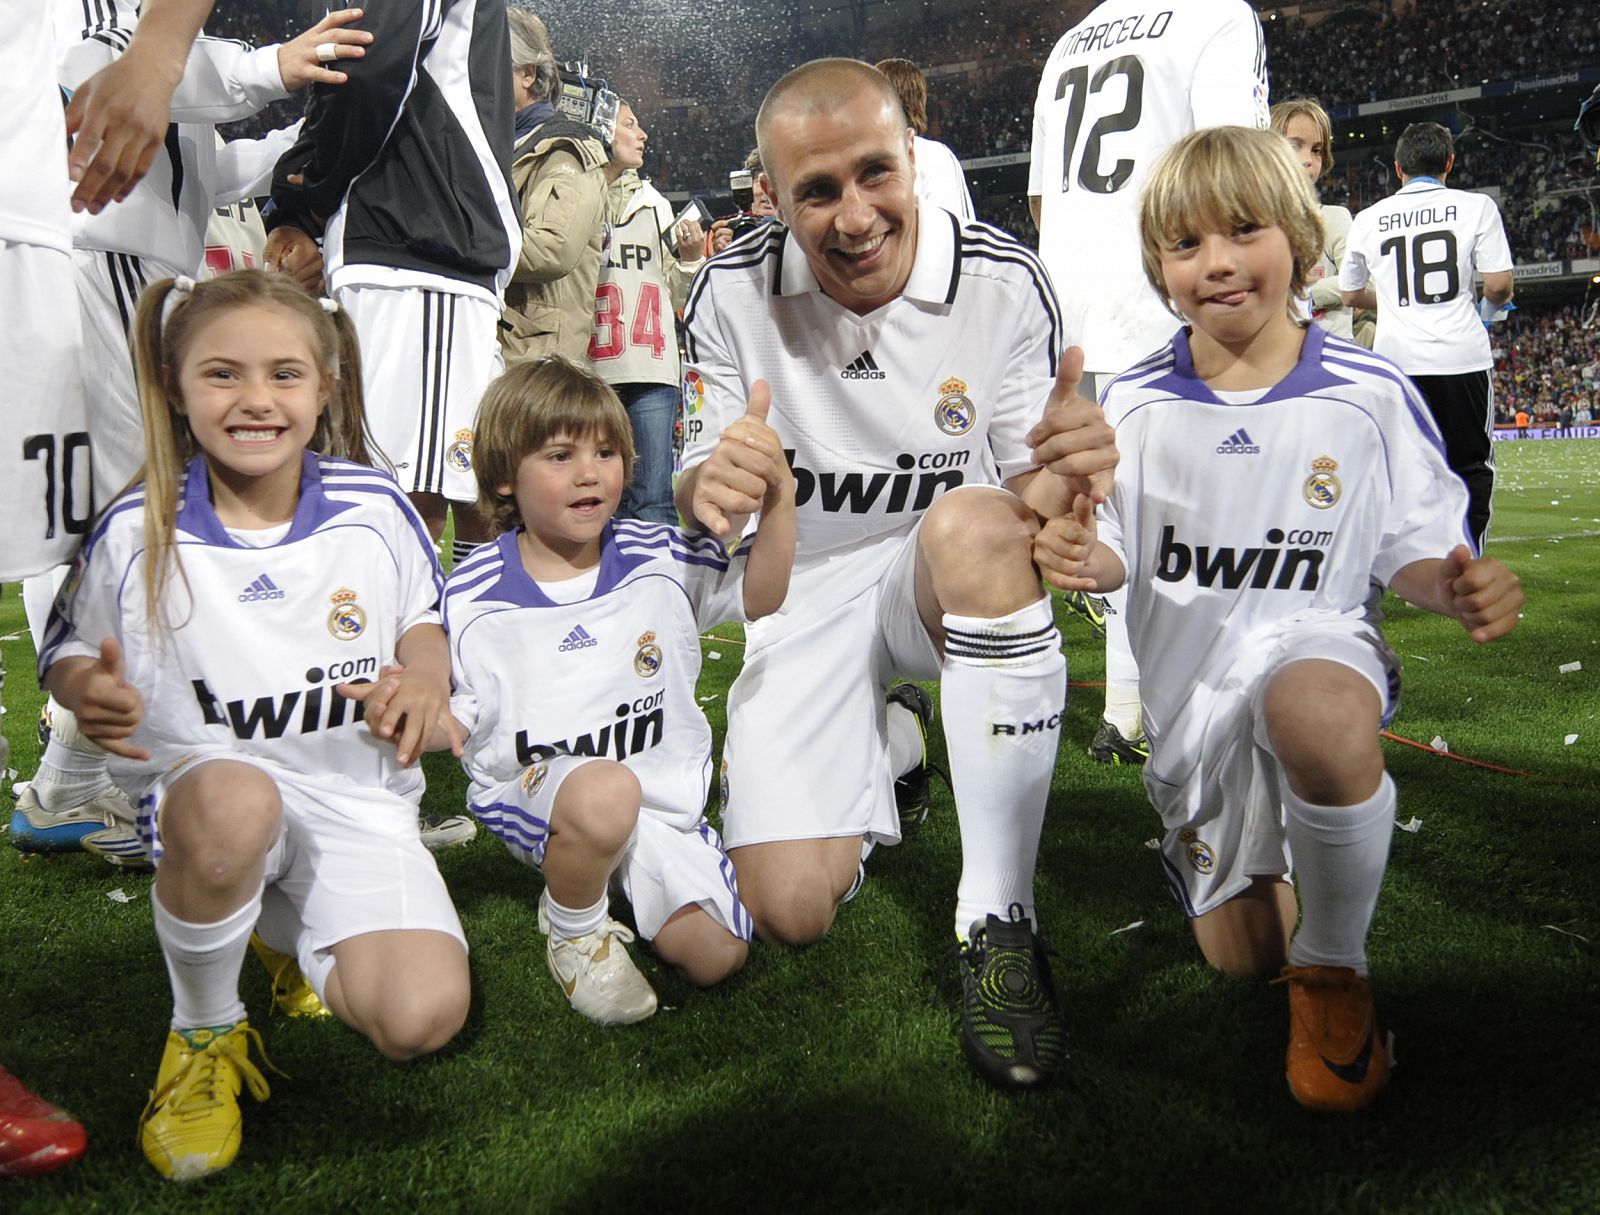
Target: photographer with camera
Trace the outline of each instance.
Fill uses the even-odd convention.
[[[586,356],[601,259],[608,152],[605,133],[556,109],[562,81],[544,22],[524,9],[510,8],[512,74],[516,105],[516,137],[512,174],[522,217],[522,245],[507,290],[498,334],[507,365],[557,353],[581,365]]]
[[[740,168],[729,173],[730,193],[736,210],[733,214],[716,216],[707,238],[707,255],[719,253],[740,236],[761,224],[778,218],[777,207],[764,185],[764,172],[758,148],[750,151]]]
[[[706,236],[696,218],[674,219],[670,204],[653,185],[639,177],[648,136],[628,104],[619,102],[610,161],[604,166],[606,234],[598,284],[593,296],[592,332],[586,352],[595,373],[612,385],[629,412],[637,455],[633,480],[624,490],[617,516],[673,524],[679,521],[672,494],[673,433],[681,399],[679,356],[675,316],[703,259]]]

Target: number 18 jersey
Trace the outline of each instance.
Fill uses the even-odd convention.
[[[1058,41],[1044,69],[1035,109],[1028,193],[1041,198],[1040,253],[1059,296],[1065,329],[1085,348],[1086,367],[1093,372],[1120,372],[1167,341],[1179,324],[1143,277],[1138,230],[1139,196],[1158,156],[1176,140],[1194,130],[1217,125],[1268,126],[1268,88],[1262,32],[1254,11],[1245,0],[1106,0]]]

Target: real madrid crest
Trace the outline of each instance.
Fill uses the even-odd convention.
[[[1185,829],[1179,832],[1179,841],[1185,845],[1186,856],[1192,868],[1201,875],[1210,875],[1216,869],[1216,857],[1210,846],[1198,838],[1197,833],[1191,829]]]
[[[638,638],[636,655],[633,663],[636,674],[644,678],[650,678],[659,673],[663,660],[662,650],[656,643],[656,634],[652,631],[647,631]]]
[[[952,436],[960,436],[970,430],[974,424],[976,416],[975,406],[967,394],[968,386],[963,380],[952,376],[939,386],[940,397],[935,408],[935,423],[942,433]]]
[[[549,766],[547,762],[540,760],[528,765],[519,781],[525,795],[531,797],[536,794],[544,782],[548,774]]]
[[[462,429],[455,432],[454,440],[446,450],[446,464],[455,471],[465,473],[471,472],[474,436],[470,429]]]
[[[357,593],[347,588],[342,588],[329,597],[334,606],[327,617],[328,629],[335,638],[342,641],[354,640],[364,632],[366,625],[366,616],[363,608],[357,602]]]
[[[1338,502],[1341,491],[1340,481],[1335,474],[1339,464],[1330,457],[1323,454],[1311,462],[1312,471],[1303,484],[1303,494],[1308,504],[1319,510],[1329,509]]]

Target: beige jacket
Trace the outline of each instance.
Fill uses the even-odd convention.
[[[586,365],[602,248],[607,152],[592,130],[558,116],[533,131],[516,149],[512,172],[523,215],[523,246],[507,289],[499,337],[507,364],[558,353],[581,366]]]

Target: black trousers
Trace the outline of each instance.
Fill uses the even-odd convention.
[[[1468,528],[1479,550],[1483,547],[1490,521],[1494,473],[1492,434],[1493,422],[1491,371],[1486,370],[1447,375],[1415,375],[1411,377],[1426,400],[1444,440],[1448,465],[1464,482],[1469,494]]]

